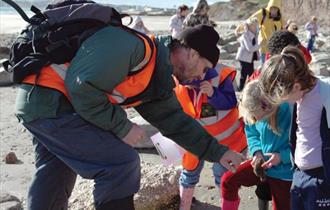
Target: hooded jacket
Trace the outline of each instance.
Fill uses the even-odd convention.
[[[274,21],[274,20],[270,18],[270,8],[272,7],[276,7],[280,9],[281,12],[282,5],[282,1],[280,0],[270,0],[267,7],[265,8],[266,16],[264,17],[263,13],[263,9],[258,10],[257,12],[253,14],[250,18],[257,17],[260,28],[258,40],[259,46],[260,44],[260,49],[261,53],[266,53],[268,50],[267,45],[268,41],[273,33],[278,30],[282,29],[284,26],[284,22],[282,16],[279,21]]]

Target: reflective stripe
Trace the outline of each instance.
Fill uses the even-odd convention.
[[[146,56],[145,54],[144,60],[143,60],[136,66],[132,69],[131,68],[130,72],[133,72],[141,70],[141,68],[142,68],[148,63],[151,58],[152,54],[151,55],[151,51],[144,50],[146,51]]]
[[[212,79],[211,78],[211,82],[212,86],[217,88],[219,85],[219,76],[216,77]]]
[[[239,128],[240,124],[240,121],[237,120],[237,122],[225,131],[221,133],[218,135],[214,136],[217,140],[221,142],[221,140],[222,140],[228,137],[233,134],[234,131],[238,128]]]
[[[197,120],[206,130],[209,134],[213,136],[217,139],[219,143],[228,146],[232,150],[237,152],[241,152],[247,146],[244,130],[244,126],[239,119],[239,115],[238,110],[236,107],[230,110],[216,110],[216,116],[208,117],[201,118],[200,116],[203,103],[207,103],[207,97],[204,93],[201,97],[196,96],[196,93],[189,95],[187,86],[183,86],[178,84],[175,90],[178,99],[182,106],[184,111],[191,116]],[[219,64],[216,68],[218,76],[210,80],[209,80],[213,86],[219,87],[226,78],[234,79],[235,75],[235,71],[227,66]],[[199,161],[197,157],[189,152],[185,152],[182,163],[184,168],[188,170],[195,170],[198,165]]]
[[[64,80],[65,80],[67,72],[68,66],[64,64],[51,64],[50,67]]]
[[[151,37],[151,43],[144,37],[138,34],[135,35],[139,36],[143,40],[145,47],[145,56],[142,62],[140,62],[137,68],[133,68],[133,71],[139,69],[140,71],[128,76],[111,91],[111,93],[105,93],[111,103],[123,105],[128,106],[136,106],[142,103],[142,101],[137,99],[132,100],[129,104],[125,103],[129,98],[137,96],[145,91],[148,87],[152,78],[154,71],[156,63],[157,49],[155,42],[155,38]],[[62,93],[71,101],[70,95],[69,95],[64,83],[67,73],[69,62],[64,64],[52,64],[48,66],[43,67],[41,70],[37,80],[35,74],[27,76],[22,83],[31,84],[51,88],[59,91]],[[79,83],[79,76],[77,80]]]
[[[111,95],[110,93],[111,97],[117,101],[117,103],[121,103],[125,101],[127,98],[122,95],[121,93],[114,89],[111,93]]]

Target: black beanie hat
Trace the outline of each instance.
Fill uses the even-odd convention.
[[[218,34],[213,27],[206,25],[198,25],[198,26],[186,28],[179,34],[178,39],[179,40],[189,47],[195,50],[203,57],[210,61],[213,65],[213,67],[215,67],[218,61],[220,54],[220,52],[217,46],[217,44],[219,40],[219,36]]]

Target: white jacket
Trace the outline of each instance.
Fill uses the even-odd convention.
[[[308,31],[307,36],[308,40],[309,39],[314,36],[317,35],[317,31],[319,28],[320,27],[316,24],[310,21],[311,22],[309,22],[305,25],[305,29]]]
[[[183,24],[184,18],[180,17],[179,14],[175,14],[177,15],[173,15],[170,20],[169,24],[171,32],[172,32],[172,36],[173,38],[177,38],[178,34],[181,32],[183,28]]]
[[[248,30],[246,30],[239,39],[240,45],[236,57],[237,60],[249,63],[252,63],[253,53],[256,52],[258,53],[258,57],[259,57],[259,53],[258,50],[260,46],[258,44],[258,36]],[[255,45],[252,44],[252,41],[254,37],[255,39]]]

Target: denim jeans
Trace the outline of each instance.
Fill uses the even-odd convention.
[[[263,65],[265,63],[266,59],[266,53],[260,53],[260,57],[261,65]]]
[[[120,199],[134,194],[139,190],[140,182],[140,161],[138,153],[130,146],[125,143],[110,132],[103,130],[84,120],[78,114],[73,113],[50,119],[42,119],[23,124],[34,135],[34,141],[36,157],[36,171],[28,195],[28,209],[34,210],[63,209],[67,209],[67,201],[73,188],[77,174],[87,179],[93,179],[95,183],[93,192],[95,205],[99,205],[110,200]]]
[[[313,48],[315,40],[315,36],[311,36],[308,40],[307,50],[310,52],[314,51],[313,50]]]
[[[187,170],[183,169],[181,173],[180,180],[180,185],[184,187],[185,188],[190,188],[195,187],[195,186],[199,181],[201,172],[204,167],[204,161],[200,161],[196,169],[192,171]],[[215,185],[219,187],[220,187],[221,177],[221,176],[228,170],[220,164],[218,163],[214,163],[212,168],[215,179]]]
[[[291,202],[292,210],[330,210],[330,185],[327,185],[324,180],[324,174],[322,168],[317,168],[319,169],[315,169],[303,171],[296,169],[293,175],[293,180],[291,190]]]

